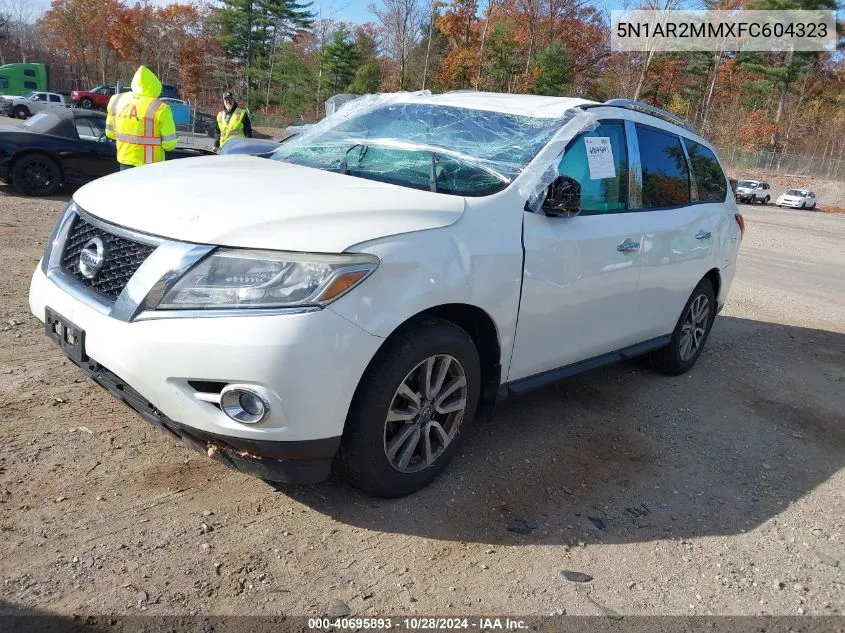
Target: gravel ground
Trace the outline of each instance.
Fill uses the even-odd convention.
[[[30,200],[0,187],[0,479],[0,599],[9,609],[70,614],[321,614],[349,612],[358,615],[581,614],[585,615],[682,614],[841,614],[845,611],[845,381],[845,217],[745,206],[747,230],[730,299],[696,368],[684,377],[668,378],[649,373],[633,362],[595,371],[504,403],[491,423],[474,426],[447,475],[419,494],[393,501],[371,500],[335,481],[311,487],[274,487],[226,469],[143,422],[81,374],[47,339],[26,305],[29,278],[64,200]],[[565,570],[588,574],[589,583],[567,581]]]

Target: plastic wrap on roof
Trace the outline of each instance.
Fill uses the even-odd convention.
[[[343,93],[334,95],[325,101],[325,111],[327,116],[334,114],[337,110],[350,101],[358,98],[358,95]]]
[[[484,195],[500,190],[515,180],[526,199],[533,199],[550,184],[556,174],[556,165],[568,141],[596,120],[593,116],[577,109],[569,110],[559,117],[521,115],[437,103],[429,91],[366,95],[349,100],[324,119],[284,144],[273,156],[279,160],[394,182],[414,187],[464,195]]]

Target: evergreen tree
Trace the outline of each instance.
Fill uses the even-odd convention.
[[[540,71],[540,75],[532,91],[535,95],[562,96],[566,89],[571,85],[573,77],[570,67],[569,56],[559,41],[554,41],[536,56],[536,64]]]
[[[285,39],[308,29],[313,22],[314,15],[310,10],[311,2],[304,3],[297,0],[223,0],[223,6],[218,10],[217,19],[219,30],[218,42],[229,57],[241,60],[245,64],[248,92],[246,105],[249,105],[252,90],[257,86],[258,79],[262,78],[279,43]]]
[[[770,139],[771,149],[780,149],[781,142],[780,133],[780,126],[790,86],[802,74],[807,72],[820,55],[819,53],[794,53],[790,51],[784,54],[748,53],[741,56],[742,68],[761,74],[779,96],[778,104],[774,120],[774,131]],[[748,9],[765,10],[837,10],[837,0],[753,0]]]
[[[349,40],[349,31],[345,24],[341,24],[334,32],[330,41],[325,47],[322,52],[321,58],[328,96],[345,91],[356,74],[356,68],[358,61],[355,43]]]
[[[504,92],[512,92],[512,81],[516,73],[519,60],[520,48],[515,36],[515,25],[508,22],[496,24],[489,37],[487,45],[487,59],[482,75],[484,85],[495,91]]]

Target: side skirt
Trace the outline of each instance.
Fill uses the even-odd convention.
[[[499,398],[522,394],[536,389],[565,378],[594,369],[632,358],[663,347],[669,344],[671,340],[671,334],[669,334],[606,354],[524,378],[502,385],[499,390]]]

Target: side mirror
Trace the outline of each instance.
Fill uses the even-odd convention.
[[[558,176],[547,188],[546,198],[541,207],[542,210],[545,215],[558,217],[573,217],[578,215],[581,210],[580,202],[581,194],[581,188],[579,183],[575,180],[568,176]]]

